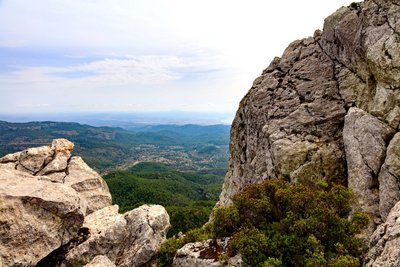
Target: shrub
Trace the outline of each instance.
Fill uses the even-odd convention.
[[[220,207],[214,210],[213,221],[202,228],[190,231],[183,237],[169,239],[162,245],[158,260],[159,266],[170,266],[176,251],[186,243],[221,237],[232,236],[228,246],[227,256],[231,257],[240,253],[244,261],[248,266],[260,267],[293,266],[332,266],[339,267],[346,266],[353,267],[360,266],[360,260],[364,247],[363,241],[355,236],[368,225],[369,219],[367,215],[362,213],[353,214],[351,220],[348,219],[351,211],[351,203],[353,196],[350,190],[340,185],[328,184],[320,181],[316,184],[292,184],[281,179],[275,179],[266,181],[257,185],[251,185],[233,198],[233,205],[226,207]]]
[[[213,223],[211,224],[212,230],[213,238],[219,238],[232,236],[234,232],[238,231],[240,226],[239,217],[239,215],[237,209],[233,207],[227,206],[229,207],[221,207],[215,210],[214,214]]]
[[[219,225],[218,219],[222,218],[224,222],[228,221],[226,214],[228,210],[230,214],[238,214],[240,221],[235,221],[236,229],[230,242],[229,249],[230,257],[240,252],[245,263],[250,266],[306,266],[358,266],[360,257],[363,251],[363,242],[355,236],[370,222],[365,214],[359,213],[354,214],[352,220],[348,220],[351,209],[351,203],[353,196],[349,189],[339,185],[328,185],[321,183],[312,185],[292,184],[283,180],[267,180],[260,185],[251,185],[233,198],[233,205],[221,212],[224,216],[214,217],[214,225]],[[240,230],[236,227],[240,225]]]

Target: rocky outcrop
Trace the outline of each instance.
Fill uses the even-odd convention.
[[[192,243],[187,244],[178,250],[174,258],[172,266],[175,267],[185,267],[189,266],[204,267],[213,266],[217,267],[221,266],[232,267],[239,267],[244,266],[241,257],[238,255],[234,257],[228,259],[224,259],[227,251],[228,244],[229,238],[223,238],[225,239],[212,240],[208,240],[200,242]]]
[[[294,42],[286,49],[282,58],[276,58],[260,77],[255,80],[251,89],[241,102],[231,128],[230,164],[221,195],[220,204],[224,205],[230,203],[232,197],[246,186],[252,183],[258,183],[264,180],[279,177],[296,181],[304,179],[317,180],[323,178],[330,180],[337,179],[343,179],[345,168],[343,145],[341,131],[346,110],[338,89],[335,74],[335,64],[320,46],[321,35],[318,31],[314,37]]]
[[[400,113],[400,4],[396,1],[368,0],[361,3],[341,8],[325,20],[324,30],[315,32],[313,37],[293,42],[284,52],[281,58],[275,58],[267,69],[254,81],[253,86],[241,102],[231,129],[230,164],[218,205],[226,205],[230,203],[233,196],[251,183],[258,183],[266,179],[281,178],[295,182],[300,181],[314,181],[323,179],[349,185],[360,198],[358,208],[372,215],[374,221],[378,224],[384,220],[392,207],[399,200],[400,192],[397,179],[399,166],[395,135],[399,131]]]
[[[82,227],[88,229],[88,239],[70,249],[66,256],[64,261],[60,266],[70,266],[81,265],[91,262],[96,255],[104,255],[117,266],[140,266],[150,261],[155,255],[160,247],[161,243],[165,241],[166,233],[170,226],[169,221],[169,217],[166,211],[162,206],[156,205],[144,205],[122,215],[118,213],[118,206],[114,205],[99,210],[87,216]]]
[[[111,205],[111,195],[105,181],[79,157],[70,157],[74,147],[73,143],[65,139],[55,139],[51,145],[33,148],[28,149],[24,151],[10,154],[0,158],[0,163],[6,163],[13,164],[17,170],[27,173],[40,179],[67,185],[73,188],[78,194],[82,201],[87,203],[86,215],[94,211],[102,208]]]
[[[111,196],[104,180],[79,157],[71,157],[74,144],[65,139],[55,139],[51,145],[34,148],[4,156],[0,160],[0,266],[84,266],[140,266],[150,262],[163,242],[170,226],[168,213],[161,205],[145,205],[124,214],[118,214],[118,206],[111,206]]]
[[[369,230],[369,235],[378,225],[379,232],[390,220],[394,221],[395,206],[400,200],[400,133],[400,2],[396,0],[367,0],[361,3],[353,3],[348,7],[342,7],[325,20],[323,31],[317,30],[312,37],[292,42],[286,49],[281,58],[275,58],[256,80],[241,102],[231,128],[230,159],[229,166],[218,205],[229,205],[234,195],[250,184],[259,183],[266,179],[280,178],[296,182],[318,181],[322,179],[348,185],[359,198],[353,209],[369,213],[373,222]],[[385,242],[385,252],[374,260],[372,266],[383,266],[386,260],[395,266],[400,264],[388,258],[399,257],[396,242]],[[375,251],[384,248],[370,248]]]
[[[55,249],[70,241],[77,233],[83,222],[86,209],[86,203],[80,199],[77,192],[70,187],[60,183],[53,183],[43,176],[34,176],[23,171],[15,170],[15,164],[12,163],[0,164],[0,255],[4,266],[35,266],[38,261]]]

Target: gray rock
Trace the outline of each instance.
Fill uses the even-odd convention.
[[[117,266],[140,266],[148,262],[154,257],[162,243],[165,240],[167,231],[170,227],[168,214],[162,206],[156,205],[145,205],[124,214],[118,214],[118,205],[107,207],[92,213],[85,217],[85,221],[83,227],[89,229],[90,235],[88,239],[70,250],[66,256],[65,262],[61,266],[70,266],[76,264],[84,264],[88,263],[97,255],[104,255]]]
[[[60,139],[55,139],[52,141],[51,148],[57,153],[70,153],[73,151],[74,145],[73,143],[68,140],[63,138],[58,138]]]
[[[395,132],[392,128],[371,115],[357,108],[351,108],[345,118],[343,133],[343,137],[348,170],[348,187],[352,189],[357,196],[359,205],[353,208],[367,213],[371,215],[372,219],[379,217],[379,191],[380,187],[378,179],[382,164],[384,163],[386,155],[386,145],[391,139]]]
[[[2,212],[0,216],[0,236],[0,254],[5,266],[33,266],[40,260],[55,249],[69,242],[77,233],[83,222],[84,215],[107,206],[111,205],[111,196],[105,181],[79,158],[75,157],[71,159],[71,155],[74,145],[66,139],[55,139],[51,145],[34,148],[4,156],[0,161],[0,204]]]
[[[392,208],[400,199],[400,183],[399,185],[400,177],[400,133],[396,133],[390,142],[387,148],[385,161],[380,171],[378,179],[379,181],[379,209],[382,220],[383,219],[384,221]]]
[[[345,102],[340,95],[337,81],[335,64],[320,47],[320,36],[293,42],[285,51],[281,59],[276,58],[271,64],[253,84],[251,89],[241,102],[231,129],[230,161],[219,203],[223,205],[229,204],[233,195],[239,192],[247,185],[260,182],[266,179],[281,178],[297,181],[304,179],[315,180],[323,179],[330,180],[343,180],[345,172],[344,152],[341,131],[345,113]]]
[[[366,263],[366,266],[373,267],[395,267],[400,266],[400,202],[398,202],[392,209],[389,214],[385,223],[379,225],[371,237],[370,244],[370,248],[367,255],[365,259]]]
[[[37,262],[55,249],[71,240],[78,231],[83,222],[86,209],[86,205],[79,197],[76,191],[70,187],[63,184],[55,183],[40,179],[40,176],[34,176],[28,173],[19,171],[11,164],[0,164],[0,226],[0,253],[4,266],[35,266]]]
[[[250,184],[259,183],[266,179],[281,178],[296,182],[323,179],[348,185],[358,195],[358,203],[353,208],[371,214],[372,222],[364,237],[373,232],[375,227],[384,234],[383,224],[396,202],[400,201],[400,154],[399,150],[400,108],[400,6],[399,0],[367,0],[338,10],[325,20],[323,32],[318,31],[311,37],[291,43],[280,58],[276,57],[255,81],[241,102],[231,128],[230,155],[229,166],[218,205],[229,205],[234,195]],[[375,266],[396,266],[400,266],[397,244],[393,243],[392,248],[380,256]],[[384,239],[380,239],[382,244],[373,245],[371,254],[384,249]]]
[[[397,1],[367,1],[339,9],[325,20],[324,29],[311,37],[291,43],[284,52],[281,58],[275,58],[266,70],[254,82],[251,88],[242,100],[232,125],[229,166],[218,205],[229,205],[234,195],[250,184],[259,183],[266,179],[283,178],[294,182],[324,179],[349,185],[359,197],[359,209],[370,213],[374,222],[378,224],[384,220],[390,210],[399,199],[398,177],[388,167],[397,157],[394,144],[386,151],[391,138],[399,130],[400,116],[400,51],[399,47],[400,19],[400,6]],[[342,126],[348,110],[346,126]]]
[[[68,166],[68,162],[71,157],[71,154],[74,147],[74,144],[66,139],[57,139],[53,140],[51,148],[54,152],[54,156],[52,160],[43,168],[36,174],[39,175],[46,175],[59,172],[64,172],[66,171]]]
[[[21,167],[20,170],[23,170],[28,172],[32,174],[36,174],[37,173],[51,161],[54,154],[54,150],[52,150],[50,146],[43,146],[41,147],[31,148],[26,150],[22,152],[18,160],[18,165],[22,166]]]
[[[71,157],[74,144],[65,139],[55,139],[50,146],[32,148],[3,157],[0,161],[0,218],[0,261],[5,266],[34,266],[38,263],[53,266],[102,266],[140,266],[152,260],[165,238],[170,225],[168,213],[161,205],[145,205],[124,214],[118,214],[118,206],[111,206],[111,196],[105,181],[79,157]]]

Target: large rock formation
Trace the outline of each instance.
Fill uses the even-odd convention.
[[[400,0],[368,0],[339,9],[325,20],[323,32],[317,30],[313,36],[291,43],[280,58],[275,58],[256,80],[241,102],[231,128],[230,159],[229,166],[218,205],[229,205],[233,196],[249,184],[261,182],[266,179],[281,178],[296,182],[316,181],[322,179],[348,185],[359,198],[353,209],[369,213],[372,219],[369,234],[380,224],[377,231],[382,231],[382,225],[387,219],[394,223],[393,207],[400,199],[400,152],[399,148],[400,96]],[[400,239],[393,229],[390,242],[386,242],[384,253],[375,259],[371,266],[382,266],[377,263],[385,261],[387,253],[394,255],[391,251],[399,251],[394,246]]]
[[[35,176],[16,170],[14,164],[0,164],[0,253],[4,266],[35,266],[38,261],[55,249],[68,242],[76,235],[83,222],[86,209],[86,203],[81,200],[76,191],[70,187],[60,183],[52,183],[41,176]]]
[[[161,244],[165,240],[167,231],[170,226],[168,214],[163,207],[156,205],[145,205],[124,214],[118,214],[118,206],[111,206],[111,196],[105,181],[79,157],[71,157],[74,144],[65,139],[56,139],[48,146],[34,148],[0,157],[0,266],[78,266],[88,265],[89,266],[138,266],[146,264],[154,257]]]
[[[104,180],[79,157],[70,157],[74,147],[73,143],[65,139],[55,139],[51,145],[33,148],[28,149],[24,151],[10,154],[0,158],[0,164],[8,163],[14,165],[15,169],[33,176],[40,180],[47,180],[56,183],[64,184],[74,189],[78,194],[80,199],[87,204],[86,214],[102,208],[111,205],[111,196],[108,187]]]
[[[360,197],[360,209],[371,214],[377,223],[384,219],[399,197],[399,188],[397,183],[399,163],[394,144],[398,141],[394,137],[399,128],[400,114],[400,14],[400,6],[398,1],[368,1],[341,8],[325,20],[323,33],[317,30],[313,37],[293,42],[285,51],[281,58],[275,58],[268,68],[254,81],[253,86],[241,102],[231,129],[231,153],[229,170],[225,180],[219,204],[223,205],[230,204],[232,196],[251,183],[258,183],[266,179],[281,178],[293,181],[325,179],[349,185]]]

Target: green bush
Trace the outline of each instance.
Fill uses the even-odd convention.
[[[219,238],[232,236],[234,232],[238,231],[240,226],[238,210],[233,207],[227,206],[229,207],[221,207],[215,210],[213,219],[213,223],[211,224],[213,236],[213,238]]]
[[[355,235],[368,225],[369,221],[368,216],[362,213],[354,213],[349,221],[353,196],[350,190],[340,185],[331,185],[320,182],[316,184],[293,184],[280,179],[266,181],[258,185],[251,185],[233,198],[233,205],[226,207],[221,207],[214,210],[213,220],[205,227],[189,232],[184,237],[168,239],[162,246],[158,260],[159,266],[170,266],[177,249],[188,243],[213,238],[232,236],[228,246],[227,258],[240,253],[246,265],[257,267],[296,266],[304,266],[315,267],[319,266],[352,267],[360,266],[360,258],[365,247],[361,239]]]
[[[369,222],[368,218],[365,214],[359,213],[354,214],[352,220],[348,220],[351,209],[352,194],[350,190],[340,185],[325,186],[315,185],[292,184],[283,180],[267,180],[260,185],[251,185],[233,198],[233,204],[230,208],[225,207],[223,213],[235,214],[239,215],[239,221],[235,221],[236,227],[229,245],[229,251],[230,257],[240,252],[245,263],[250,266],[309,266],[359,266],[360,260],[363,250],[363,243],[355,235],[361,231]],[[226,223],[227,216],[214,216],[214,225],[223,224],[217,221],[222,217]],[[220,214],[217,209],[214,214]]]

